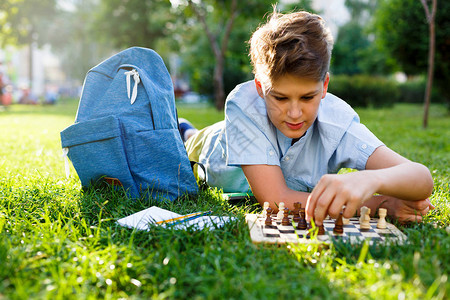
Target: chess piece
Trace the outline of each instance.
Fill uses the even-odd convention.
[[[294,205],[294,209],[293,213],[294,217],[293,216],[293,221],[298,224],[301,218],[300,213],[301,203],[299,202],[295,202]]]
[[[371,229],[370,222],[370,213],[371,211],[369,207],[363,206],[360,211],[361,214],[360,219],[360,229],[363,230],[369,230]]]
[[[277,219],[280,220],[283,218],[284,214],[285,205],[284,202],[280,202],[279,204],[277,216]]]
[[[266,211],[269,206],[269,202],[264,202],[263,210],[262,215],[263,218],[266,218],[267,217],[267,213]]]
[[[350,223],[350,219],[349,219],[342,217],[343,225],[349,225]]]
[[[281,224],[284,226],[292,225],[291,224],[289,217],[289,209],[287,208],[285,208],[283,214],[284,214]]]
[[[300,214],[299,212],[300,218],[300,219],[297,224],[297,227],[295,228],[302,230],[306,230],[307,228],[307,223],[305,217],[305,210],[304,208],[300,208]]]
[[[383,208],[379,208],[378,212],[379,216],[379,219],[377,223],[377,228],[382,229],[386,229],[386,222],[385,218],[387,214],[387,209]]]
[[[269,206],[266,211],[266,216],[265,225],[269,225],[268,226],[272,225],[272,216],[271,218],[272,212],[272,210]]]
[[[344,233],[343,224],[343,217],[341,212],[335,222],[335,226],[333,230],[333,233],[336,234],[342,234]]]
[[[321,225],[317,225],[318,229],[318,235],[325,235],[325,229],[323,224]]]
[[[309,223],[307,223],[307,229],[306,227],[307,232],[306,234],[306,238],[310,238],[311,234],[314,235],[315,233],[317,229],[318,231],[318,227],[317,224],[315,224],[314,220],[311,218]],[[314,224],[314,229],[313,226],[313,222]],[[305,218],[305,222],[306,224],[306,220]]]

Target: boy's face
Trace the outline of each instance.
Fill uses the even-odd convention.
[[[302,137],[307,130],[314,122],[316,118],[320,102],[326,95],[329,79],[329,74],[323,82],[287,74],[274,81],[271,89],[265,94],[259,81],[255,79],[257,89],[260,96],[265,100],[268,116],[271,121],[277,129],[281,131],[285,136],[293,139]]]

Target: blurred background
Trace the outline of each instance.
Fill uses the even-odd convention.
[[[75,98],[79,97],[86,72],[106,58],[131,46],[147,47],[156,50],[163,58],[172,77],[177,101],[192,103],[208,102],[219,110],[223,109],[225,97],[237,84],[252,78],[247,42],[251,34],[272,10],[273,1],[260,0],[2,0],[0,6],[0,73],[1,103],[5,106],[17,103],[30,104],[54,104],[64,97]],[[278,9],[284,12],[302,9],[321,14],[331,29],[335,40],[331,70],[330,91],[355,106],[372,107],[388,106],[398,102],[424,103],[429,61],[430,24],[434,24],[434,60],[432,102],[449,104],[450,93],[446,87],[450,82],[450,0],[437,0],[434,18],[427,18],[426,5],[432,12],[432,0],[419,0],[279,0]]]

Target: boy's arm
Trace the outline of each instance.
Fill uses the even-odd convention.
[[[251,188],[253,193],[262,207],[264,202],[269,202],[271,208],[277,211],[279,202],[284,202],[287,208],[293,209],[293,203],[297,202],[301,202],[303,207],[305,207],[310,193],[295,191],[287,187],[282,171],[278,166],[268,165],[242,165],[242,168]],[[360,203],[355,211],[358,212],[360,207],[364,205],[370,208],[373,216],[379,207],[387,208],[389,215],[398,218],[399,221],[419,221],[423,220],[421,215],[425,215],[432,206],[428,199],[415,201],[411,201],[403,200],[388,196],[380,195],[368,197],[366,201]],[[354,213],[347,217],[352,217]]]
[[[294,202],[301,202],[303,207],[305,207],[309,193],[295,191],[287,187],[284,176],[279,166],[271,165],[241,165],[242,169],[245,175],[253,193],[260,204],[263,206],[264,202],[269,202],[271,208],[277,211],[279,202],[284,202],[286,207],[290,209],[294,209]]]
[[[390,215],[395,215],[400,218],[404,217],[397,210],[401,210],[405,205],[414,207],[422,205],[424,200],[430,196],[433,188],[433,181],[430,172],[425,166],[410,161],[386,147],[382,146],[375,150],[366,163],[366,170],[352,173],[337,175],[324,175],[314,189],[310,196],[306,207],[307,219],[314,217],[315,221],[320,224],[328,214],[333,217],[336,217],[344,205],[346,206],[343,213],[344,217],[351,217],[355,212],[364,202],[372,206],[375,204],[372,197],[374,193],[390,196],[389,201],[384,204],[390,211]],[[404,202],[405,201],[422,201],[415,204]]]

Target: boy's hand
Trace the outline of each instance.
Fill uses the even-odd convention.
[[[388,209],[388,215],[396,219],[401,223],[414,222],[422,222],[423,216],[425,216],[429,211],[434,209],[435,207],[433,206],[428,198],[424,200],[414,201],[409,201],[391,197],[387,197],[387,201],[382,204],[382,208],[383,207]]]
[[[389,196],[381,196],[385,201],[381,206],[379,201],[374,202],[370,201],[376,191],[374,178],[371,178],[370,173],[361,171],[338,175],[334,174],[324,175],[314,189],[308,198],[306,208],[307,221],[313,218],[316,224],[323,224],[323,220],[329,215],[333,218],[337,218],[344,206],[343,215],[346,218],[351,218],[362,205],[371,207],[373,214],[378,207],[388,208],[388,215],[403,223],[414,221],[421,222],[423,216],[427,214],[429,210],[434,208],[428,198],[424,200],[404,200]]]
[[[345,174],[327,174],[322,177],[308,198],[306,206],[306,214],[308,222],[312,217],[317,224],[323,224],[323,220],[329,215],[334,219],[338,216],[344,206],[343,217],[348,218],[353,216],[358,208],[366,201],[372,197],[376,190],[373,178],[368,174],[363,174],[363,172],[354,172]]]

